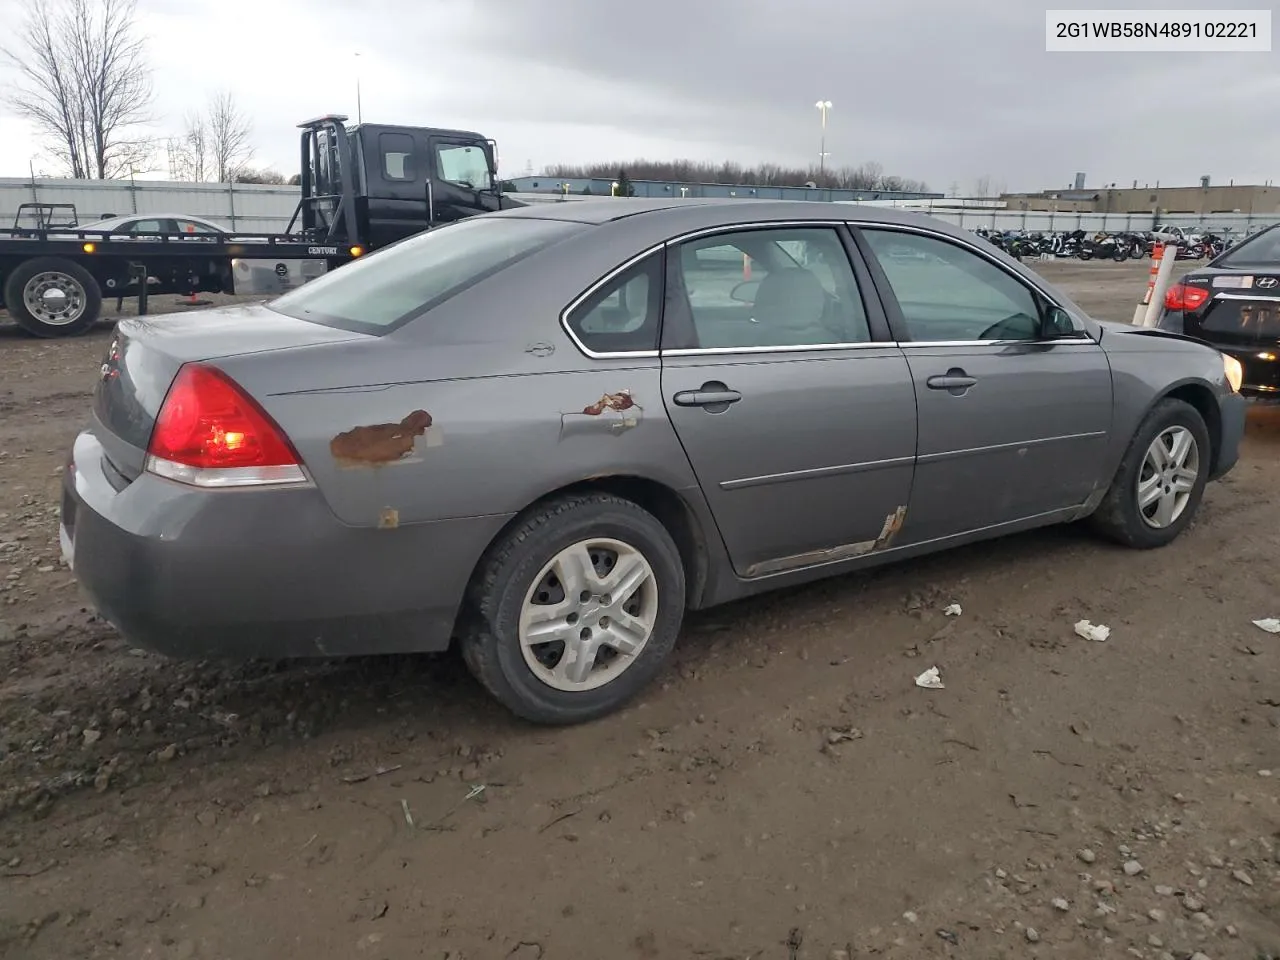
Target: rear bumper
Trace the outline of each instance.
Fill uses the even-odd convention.
[[[1243,370],[1242,395],[1252,398],[1280,400],[1280,341],[1247,345],[1218,342],[1199,334],[1196,338],[1223,353],[1233,357],[1241,363]],[[1185,333],[1183,314],[1179,311],[1165,311],[1160,318],[1159,327],[1177,333]]]
[[[491,517],[409,524],[390,530],[348,527],[336,519],[316,489],[199,491],[146,473],[118,491],[103,472],[102,447],[90,431],[78,436],[63,484],[61,541],[76,578],[101,614],[133,645],[177,657],[255,659],[436,651],[447,648],[461,601],[476,560],[507,518]]]

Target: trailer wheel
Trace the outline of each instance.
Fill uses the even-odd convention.
[[[39,258],[21,264],[12,271],[4,286],[4,301],[13,319],[25,331],[39,337],[52,338],[78,335],[88,330],[100,317],[102,297],[100,288],[94,277],[82,267],[71,261],[59,258]]]

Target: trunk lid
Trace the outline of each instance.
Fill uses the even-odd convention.
[[[141,474],[152,429],[169,388],[183,363],[232,357],[261,352],[371,339],[369,335],[332,328],[289,317],[257,304],[246,304],[189,314],[129,319],[119,323],[99,371],[93,399],[93,429],[104,449],[110,481],[120,489]]]
[[[1184,312],[1183,329],[1188,334],[1217,345],[1249,348],[1280,343],[1280,271],[1264,269],[1258,271],[1236,270],[1214,270],[1199,272],[1183,281],[1208,290],[1210,298],[1196,310]]]

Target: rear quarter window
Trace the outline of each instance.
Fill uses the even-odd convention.
[[[337,268],[270,302],[271,309],[295,318],[344,329],[377,335],[386,333],[410,321],[453,296],[523,258],[587,228],[583,224],[561,221],[502,217],[496,218],[474,217],[424,232]]]

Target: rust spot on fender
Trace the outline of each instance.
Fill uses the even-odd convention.
[[[378,529],[396,529],[399,525],[399,517],[398,510],[390,507],[385,507],[380,513],[378,521]]]
[[[636,406],[629,389],[625,389],[617,392],[604,394],[599,400],[583,409],[583,414],[590,416],[599,416],[607,409],[621,412],[632,408]]]
[[[576,434],[610,432],[616,435],[627,431],[637,426],[643,416],[643,408],[634,399],[629,389],[622,389],[615,392],[603,394],[600,399],[577,412],[561,414],[561,440]],[[616,418],[602,416],[607,410],[618,414]]]
[[[415,410],[398,423],[390,423],[358,426],[337,435],[330,442],[330,452],[340,465],[350,467],[375,467],[403,460],[413,451],[416,438],[422,436],[433,423],[431,415],[423,410]]]
[[[908,508],[904,505],[898,507],[895,511],[887,516],[881,532],[875,542],[874,549],[879,550],[885,549],[891,546],[893,541],[901,530],[905,522]]]

